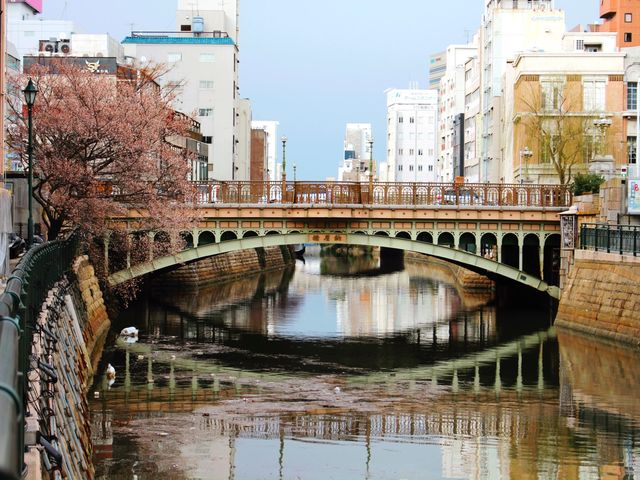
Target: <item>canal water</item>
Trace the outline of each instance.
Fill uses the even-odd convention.
[[[308,248],[304,263],[298,260],[295,269],[252,276],[193,292],[149,291],[117,319],[114,330],[134,325],[140,331],[137,343],[113,336],[102,355],[101,370],[110,363],[116,370],[115,382],[99,374],[90,394],[97,478],[120,479],[640,479],[640,446],[638,442],[640,378],[637,353],[554,329],[551,307],[502,309],[495,306],[503,303],[484,296],[459,294],[443,272],[423,264],[406,264],[402,271],[380,273],[377,259],[365,256],[340,258]]]

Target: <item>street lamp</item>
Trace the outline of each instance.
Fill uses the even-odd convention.
[[[520,162],[519,169],[519,178],[520,176],[519,183],[521,184],[523,183],[522,160],[524,156],[525,160],[525,165],[528,165],[528,159],[532,157],[533,153],[529,148],[525,146],[523,150],[520,150],[519,155]],[[527,172],[527,176],[528,178],[528,174]]]
[[[297,169],[295,162],[293,165],[294,181],[295,183],[296,181],[296,167]]]
[[[23,91],[28,112],[28,198],[28,220],[27,231],[28,235],[27,242],[27,248],[29,248],[33,245],[34,233],[33,210],[33,169],[32,165],[33,149],[33,124],[32,119],[33,107],[38,91],[31,78],[29,80],[27,86]]]
[[[287,140],[288,140],[286,136],[281,137],[282,145],[283,156],[282,167],[282,178],[283,182],[286,182],[286,146]]]
[[[369,137],[368,140],[370,154],[369,165],[369,190],[370,200],[372,204],[373,202],[373,147],[374,141],[373,137]]]

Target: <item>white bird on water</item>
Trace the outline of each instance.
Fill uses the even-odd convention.
[[[115,382],[116,372],[114,367],[109,363],[106,370],[106,377],[109,390],[111,387]]]
[[[125,337],[138,337],[139,330],[137,328],[133,327],[127,327],[123,329],[122,329],[120,333],[120,336]]]

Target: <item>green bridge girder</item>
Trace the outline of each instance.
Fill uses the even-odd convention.
[[[538,278],[513,267],[465,251],[423,242],[401,238],[360,234],[342,234],[340,244],[388,248],[424,254],[452,262],[517,282],[547,294],[556,299],[560,299],[560,291],[558,287],[550,285]],[[241,250],[298,244],[311,243],[310,234],[289,233],[284,234],[260,236],[219,242],[189,249],[175,254],[157,258],[114,273],[109,276],[109,285],[115,286],[151,273],[178,266],[216,255]]]

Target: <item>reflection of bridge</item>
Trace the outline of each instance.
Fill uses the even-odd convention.
[[[161,232],[149,234],[150,246],[148,257],[134,266],[129,255],[121,270],[110,275],[110,284],[115,285],[143,275],[222,253],[238,250],[301,243],[337,243],[383,247],[422,253],[451,261],[481,272],[510,279],[558,297],[559,291],[553,286],[560,240],[558,213],[565,209],[570,200],[570,194],[564,188],[547,186],[466,185],[458,187],[433,184],[406,184],[374,185],[374,203],[355,203],[369,198],[365,196],[356,197],[354,184],[294,184],[292,196],[284,196],[290,203],[266,203],[262,193],[266,185],[239,184],[218,184],[204,200],[217,202],[201,205],[201,219],[197,228],[183,235],[189,247],[179,254],[153,259],[154,245],[168,242],[168,237]],[[123,219],[130,231],[135,233],[141,213],[133,211],[129,218]]]

